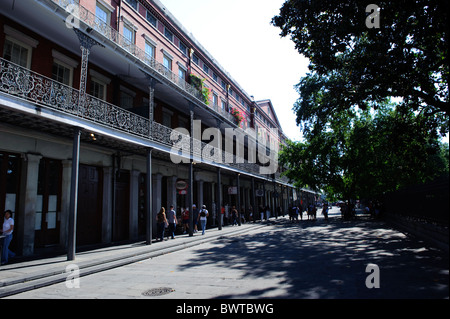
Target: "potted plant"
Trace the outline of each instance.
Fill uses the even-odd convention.
[[[232,116],[233,116],[235,120],[237,125],[240,126],[240,125],[244,118],[243,116],[237,107],[232,107],[231,112],[230,112]]]

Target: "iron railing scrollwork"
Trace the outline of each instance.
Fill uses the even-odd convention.
[[[185,143],[182,148],[194,156],[207,163],[212,163],[214,158],[220,157],[216,162],[252,174],[259,175],[259,164],[251,163],[241,158],[237,159],[235,155],[214,147],[202,141],[196,140],[189,136],[177,132],[173,129],[112,104],[90,95],[86,94],[82,105],[79,105],[79,90],[73,88],[4,59],[0,57],[0,92],[20,98],[38,105],[59,111],[106,127],[125,132],[143,138],[170,149],[177,143]],[[276,172],[276,180],[287,181],[280,174]],[[190,150],[190,138],[193,139],[193,151]]]

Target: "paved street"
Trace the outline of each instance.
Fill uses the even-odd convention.
[[[7,298],[124,298],[195,299],[228,298],[254,299],[261,298],[307,299],[352,298],[449,298],[449,262],[445,253],[388,227],[383,222],[361,219],[354,221],[343,221],[335,217],[325,222],[321,217],[316,221],[302,221],[293,224],[286,218],[280,218],[264,227],[239,235],[216,240],[176,252],[80,278],[80,288],[69,288],[63,283],[15,295]],[[370,263],[379,266],[380,288],[367,289],[366,284],[366,266]],[[160,296],[146,296],[142,294],[152,288],[170,287],[170,293]],[[330,215],[337,216],[339,210],[333,209]]]

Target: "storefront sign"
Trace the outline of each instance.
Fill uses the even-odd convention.
[[[186,190],[188,187],[188,183],[184,180],[177,180],[176,183],[176,189],[180,191],[181,190]]]

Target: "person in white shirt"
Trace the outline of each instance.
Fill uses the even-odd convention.
[[[201,225],[202,229],[202,235],[206,234],[205,233],[207,218],[209,214],[207,209],[206,211],[206,205],[202,205],[202,209],[199,211],[198,220],[200,220]]]
[[[14,221],[10,214],[12,214],[10,210],[6,210],[5,213],[3,225],[2,230],[3,235],[5,236],[3,244],[2,253],[2,258],[1,260],[2,264],[6,264],[8,262],[9,258],[12,258],[16,255],[11,251],[9,250],[9,246],[12,239],[12,235],[14,228]]]

